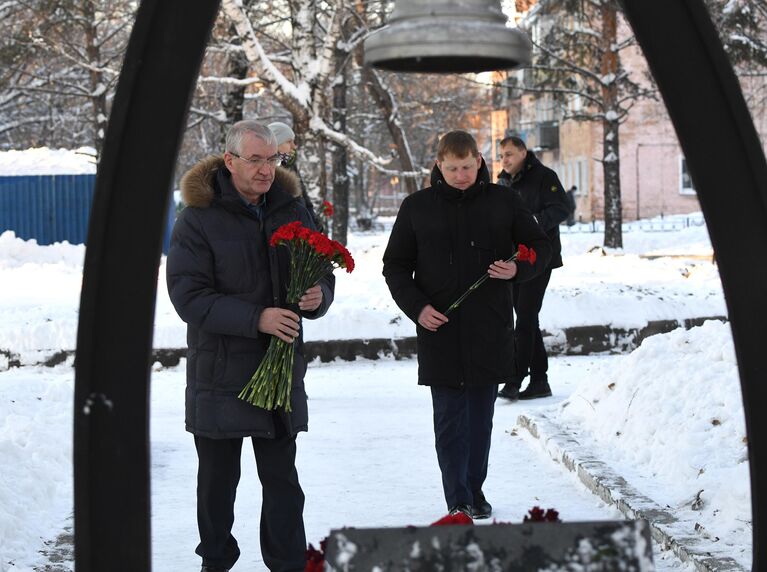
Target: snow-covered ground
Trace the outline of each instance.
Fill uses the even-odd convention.
[[[693,534],[697,522],[746,568],[750,565],[751,543],[749,478],[742,403],[730,332],[726,324],[710,322],[699,328],[651,337],[629,356],[555,357],[549,369],[555,396],[529,403],[498,403],[486,493],[498,520],[519,522],[532,505],[556,508],[567,521],[620,518],[619,514],[594,496],[543,451],[539,443],[515,426],[518,414],[543,412],[593,445],[593,451],[644,494],[673,509],[686,533]],[[307,376],[311,430],[299,437],[299,474],[306,493],[307,540],[316,544],[332,528],[344,526],[394,526],[427,524],[445,513],[434,450],[428,389],[416,386],[416,361],[379,360],[311,365]],[[720,287],[704,226],[669,233],[627,232],[623,252],[587,252],[601,241],[598,234],[564,235],[565,268],[556,271],[544,305],[543,327],[590,324],[630,325],[665,317],[683,318],[726,314]],[[0,373],[0,572],[31,571],[45,559],[37,552],[71,522],[71,405],[74,375],[70,363],[53,368],[24,367]],[[67,348],[75,333],[57,321],[69,320],[74,328],[83,248],[69,245],[37,246],[6,235],[0,236],[0,349]],[[153,371],[151,416],[153,568],[167,572],[191,570],[198,566],[194,499],[196,462],[192,439],[183,429],[184,366]],[[380,275],[380,257],[387,237],[386,232],[352,236],[349,244],[359,266],[353,275],[339,275],[338,300],[330,316],[318,322],[308,338],[409,335],[412,329],[405,319],[389,323],[400,311],[391,303]],[[260,491],[250,450],[245,446],[235,533],[244,552],[236,570],[263,570],[257,542]],[[182,347],[175,326],[162,309],[167,302],[161,273],[156,346]],[[659,570],[685,569],[672,556],[655,551]],[[690,508],[702,489],[700,510]]]
[[[541,327],[554,336],[564,328],[579,325],[609,325],[621,328],[641,327],[651,320],[692,318],[727,315],[716,265],[711,262],[712,250],[705,226],[700,225],[673,232],[658,232],[630,230],[624,234],[624,250],[605,253],[600,247],[602,235],[598,233],[568,233],[563,235],[564,267],[553,272],[541,316]],[[59,244],[42,247],[31,241],[20,240],[9,231],[0,235],[0,312],[4,316],[0,328],[0,349],[24,356],[25,352],[71,350],[75,347],[84,245]],[[357,262],[354,274],[338,273],[336,301],[324,319],[305,323],[305,340],[401,337],[415,335],[415,327],[392,301],[381,274],[381,261],[388,233],[389,232],[350,234],[349,247]],[[159,272],[154,341],[155,348],[185,348],[185,325],[178,317],[169,300],[165,282],[164,257]],[[390,229],[391,220],[386,220],[385,228]]]

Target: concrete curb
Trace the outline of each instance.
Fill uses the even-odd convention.
[[[598,353],[628,353],[637,348],[645,338],[656,334],[669,332],[680,327],[689,328],[700,325],[707,320],[727,321],[723,316],[714,316],[679,320],[667,320],[651,321],[641,327],[625,329],[601,325],[571,327],[553,332],[543,331],[544,342],[551,355],[586,355]],[[384,356],[392,356],[396,359],[408,358],[417,354],[416,337],[401,338],[348,339],[304,342],[305,354],[309,362],[318,359],[325,363],[338,359],[352,361],[359,357],[370,359],[377,359]],[[37,350],[20,353],[13,350],[0,348],[0,371],[23,366],[57,366],[76,354],[74,350]],[[186,348],[155,348],[153,352],[153,362],[158,362],[165,367],[175,366],[186,354]]]
[[[614,506],[629,519],[643,518],[649,522],[652,538],[666,549],[670,549],[681,561],[692,563],[698,572],[746,572],[744,568],[729,556],[718,553],[702,527],[697,530],[698,535],[681,535],[672,533],[672,526],[679,522],[673,514],[635,489],[623,478],[602,461],[598,459],[577,439],[577,435],[562,428],[545,415],[539,413],[534,416],[522,414],[518,418],[518,424],[535,437],[555,462],[560,463],[568,470],[576,474],[579,479],[588,489],[607,503]]]

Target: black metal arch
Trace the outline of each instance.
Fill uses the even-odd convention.
[[[149,502],[148,393],[154,312],[162,233],[175,163],[193,89],[210,32],[218,10],[219,0],[143,0],[140,4],[119,81],[98,171],[85,259],[77,344],[74,417],[75,559],[78,572],[148,571],[151,567]]]
[[[148,440],[148,388],[154,308],[163,219],[177,153],[192,89],[220,0],[143,0],[134,26],[110,120],[96,186],[85,261],[77,347],[74,424],[75,502],[75,551],[77,572],[147,571],[151,569]],[[765,501],[759,497],[758,476],[766,474],[767,418],[757,408],[765,402],[765,369],[759,327],[767,322],[767,266],[761,263],[767,248],[767,164],[735,76],[701,0],[623,0],[624,7],[663,95],[686,156],[696,186],[720,268],[739,364],[748,432],[752,485],[754,571],[764,566],[767,544],[759,542],[760,524],[764,518]]]
[[[763,330],[767,321],[767,266],[763,263],[767,249],[767,162],[737,79],[702,0],[623,0],[625,13],[643,50],[664,99],[694,180],[719,268],[737,355],[747,428],[751,479],[753,530],[753,571],[767,567],[767,545],[759,536],[767,507],[760,495],[760,479],[767,476],[767,417],[762,410],[767,398],[767,372]]]

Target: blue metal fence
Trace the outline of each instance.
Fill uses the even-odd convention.
[[[0,176],[0,233],[10,229],[20,238],[27,240],[35,239],[41,246],[64,241],[74,244],[85,244],[88,230],[88,223],[95,185],[95,174],[79,174],[77,175],[52,175]],[[170,233],[175,217],[175,206],[171,196],[163,242],[163,253],[167,253],[170,239]]]

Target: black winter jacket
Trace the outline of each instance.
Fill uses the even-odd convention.
[[[230,438],[247,436],[274,437],[276,416],[282,416],[282,421],[290,434],[307,430],[308,418],[303,379],[306,369],[301,335],[297,340],[291,398],[292,413],[266,411],[236,397],[256,370],[266,351],[272,336],[257,331],[260,314],[266,307],[285,306],[289,257],[287,248],[270,248],[267,241],[280,225],[296,220],[313,227],[306,209],[296,199],[300,194],[297,178],[286,170],[278,168],[274,183],[268,192],[263,221],[249,211],[232,185],[230,174],[219,157],[211,157],[197,164],[182,179],[181,188],[185,209],[180,213],[173,230],[167,262],[167,282],[170,298],[179,315],[187,324],[188,351],[186,401],[186,429],[195,435],[213,438]],[[302,314],[307,318],[316,318],[325,314],[333,299],[335,278],[330,274],[321,281],[324,302],[315,312]]]
[[[560,234],[559,225],[568,218],[570,211],[570,204],[568,198],[556,173],[541,163],[532,151],[528,150],[526,159],[522,170],[513,177],[504,171],[499,174],[499,185],[508,186],[519,193],[526,206],[532,213],[551,241],[552,247],[552,256],[548,268],[557,268],[562,266]]]
[[[464,192],[447,185],[438,167],[433,168],[430,186],[405,198],[400,208],[385,252],[383,273],[395,302],[417,326],[419,384],[455,387],[497,384],[507,381],[512,376],[513,354],[513,310],[510,283],[528,280],[543,271],[549,261],[551,249],[548,239],[516,194],[490,182],[488,170],[483,163],[476,183]],[[417,323],[421,310],[429,303],[442,313],[473,283],[487,272],[491,262],[511,257],[520,243],[533,248],[538,258],[535,265],[520,261],[517,276],[509,281],[489,279],[448,316],[449,321],[433,333]]]

